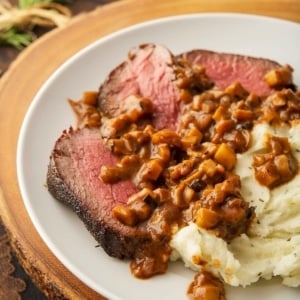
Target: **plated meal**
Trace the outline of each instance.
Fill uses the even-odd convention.
[[[49,248],[66,267],[87,285],[109,299],[206,299],[249,300],[264,294],[275,300],[283,299],[296,300],[299,295],[299,198],[298,194],[299,168],[299,77],[300,63],[297,44],[300,28],[296,24],[263,17],[229,14],[204,14],[173,17],[153,21],[120,31],[96,42],[78,53],[59,68],[38,92],[26,116],[21,132],[18,153],[18,175],[22,196],[32,221]],[[279,35],[283,49],[277,48]]]
[[[69,100],[77,118],[77,127],[69,127],[58,139],[52,152],[47,177],[47,187],[55,198],[71,206],[101,247],[112,257],[131,260],[130,268],[133,275],[143,279],[167,272],[168,262],[182,258],[186,265],[197,272],[187,291],[188,299],[221,300],[226,298],[224,283],[234,286],[247,286],[263,278],[282,277],[283,284],[294,287],[300,286],[300,245],[299,224],[300,198],[296,192],[299,184],[300,120],[300,94],[293,82],[292,66],[282,65],[267,59],[195,49],[175,56],[168,48],[155,44],[143,44],[131,50],[128,55],[128,59],[112,70],[98,91],[85,93],[80,101]],[[273,245],[280,245],[276,252]]]

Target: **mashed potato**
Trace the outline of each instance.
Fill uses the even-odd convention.
[[[246,286],[257,281],[261,278],[269,279],[275,276],[280,276],[284,285],[295,287],[300,285],[300,173],[289,182],[271,190],[259,184],[254,177],[252,170],[253,155],[263,151],[265,135],[287,136],[294,155],[300,162],[300,125],[292,127],[285,126],[274,128],[266,124],[260,124],[255,126],[252,132],[252,145],[247,152],[239,155],[235,171],[241,177],[242,185],[242,196],[256,208],[256,216],[247,235],[243,235],[234,239],[230,244],[192,223],[178,231],[172,238],[171,245],[174,250],[171,258],[175,260],[180,258],[185,262],[186,266],[194,270],[200,270],[204,263],[206,268],[232,286]]]

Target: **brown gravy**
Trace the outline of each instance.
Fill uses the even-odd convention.
[[[181,117],[176,130],[164,129],[158,131],[149,123],[145,123],[145,119],[153,114],[154,110],[151,100],[133,94],[121,104],[120,113],[118,117],[108,119],[97,112],[96,93],[86,93],[82,100],[77,102],[69,100],[77,116],[79,126],[94,126],[99,127],[108,147],[119,159],[118,165],[112,167],[104,166],[99,171],[99,179],[111,184],[123,180],[132,179],[140,191],[131,196],[125,206],[119,205],[113,208],[112,215],[122,223],[129,226],[145,226],[154,240],[149,246],[138,250],[131,264],[132,273],[139,278],[147,278],[157,274],[165,273],[171,250],[169,244],[173,234],[183,226],[192,221],[201,227],[228,241],[246,232],[256,212],[240,194],[241,184],[239,176],[233,172],[238,154],[248,150],[251,144],[251,131],[254,125],[260,122],[265,122],[277,126],[283,123],[291,125],[300,119],[300,95],[291,88],[284,88],[291,80],[291,67],[285,67],[271,72],[265,77],[270,86],[282,88],[268,97],[262,97],[249,93],[237,82],[222,90],[217,89],[205,76],[201,67],[195,67],[191,75],[187,76],[178,69],[178,86],[182,89],[181,98]],[[255,178],[262,184],[271,189],[292,179],[298,171],[298,164],[291,151],[288,140],[271,135],[266,143],[267,153],[255,155],[253,163]],[[204,269],[196,275],[187,292],[189,299],[225,300],[225,293],[223,283]],[[201,93],[196,89],[190,89],[191,85],[201,87]]]

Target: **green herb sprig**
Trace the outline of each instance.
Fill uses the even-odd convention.
[[[1,34],[0,35],[0,44],[4,44],[12,46],[19,50],[21,50],[25,47],[26,47],[30,44],[31,44],[35,37],[34,35],[30,33],[17,31],[15,28],[9,28],[11,29],[5,31]]]
[[[36,37],[33,30],[36,26],[45,27],[64,27],[70,19],[71,13],[69,9],[64,5],[71,2],[68,0],[19,0],[17,7],[11,5],[7,0],[0,0],[0,44],[9,45],[14,47],[20,50],[27,46],[34,41]]]

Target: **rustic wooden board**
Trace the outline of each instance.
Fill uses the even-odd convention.
[[[52,31],[41,38],[25,50],[11,66],[7,73],[0,79],[0,132],[1,136],[0,159],[0,211],[1,217],[10,235],[11,243],[25,268],[30,275],[50,298],[89,299],[104,299],[86,286],[67,270],[54,256],[44,243],[35,229],[23,205],[18,186],[16,172],[16,149],[20,127],[27,109],[35,94],[52,72],[68,58],[82,48],[99,38],[121,28],[143,21],[161,17],[186,13],[205,12],[239,12],[271,16],[300,22],[300,0],[284,0],[280,1],[272,0],[167,0],[162,1],[152,0],[123,0],[98,8],[94,11],[75,18],[66,28]]]

